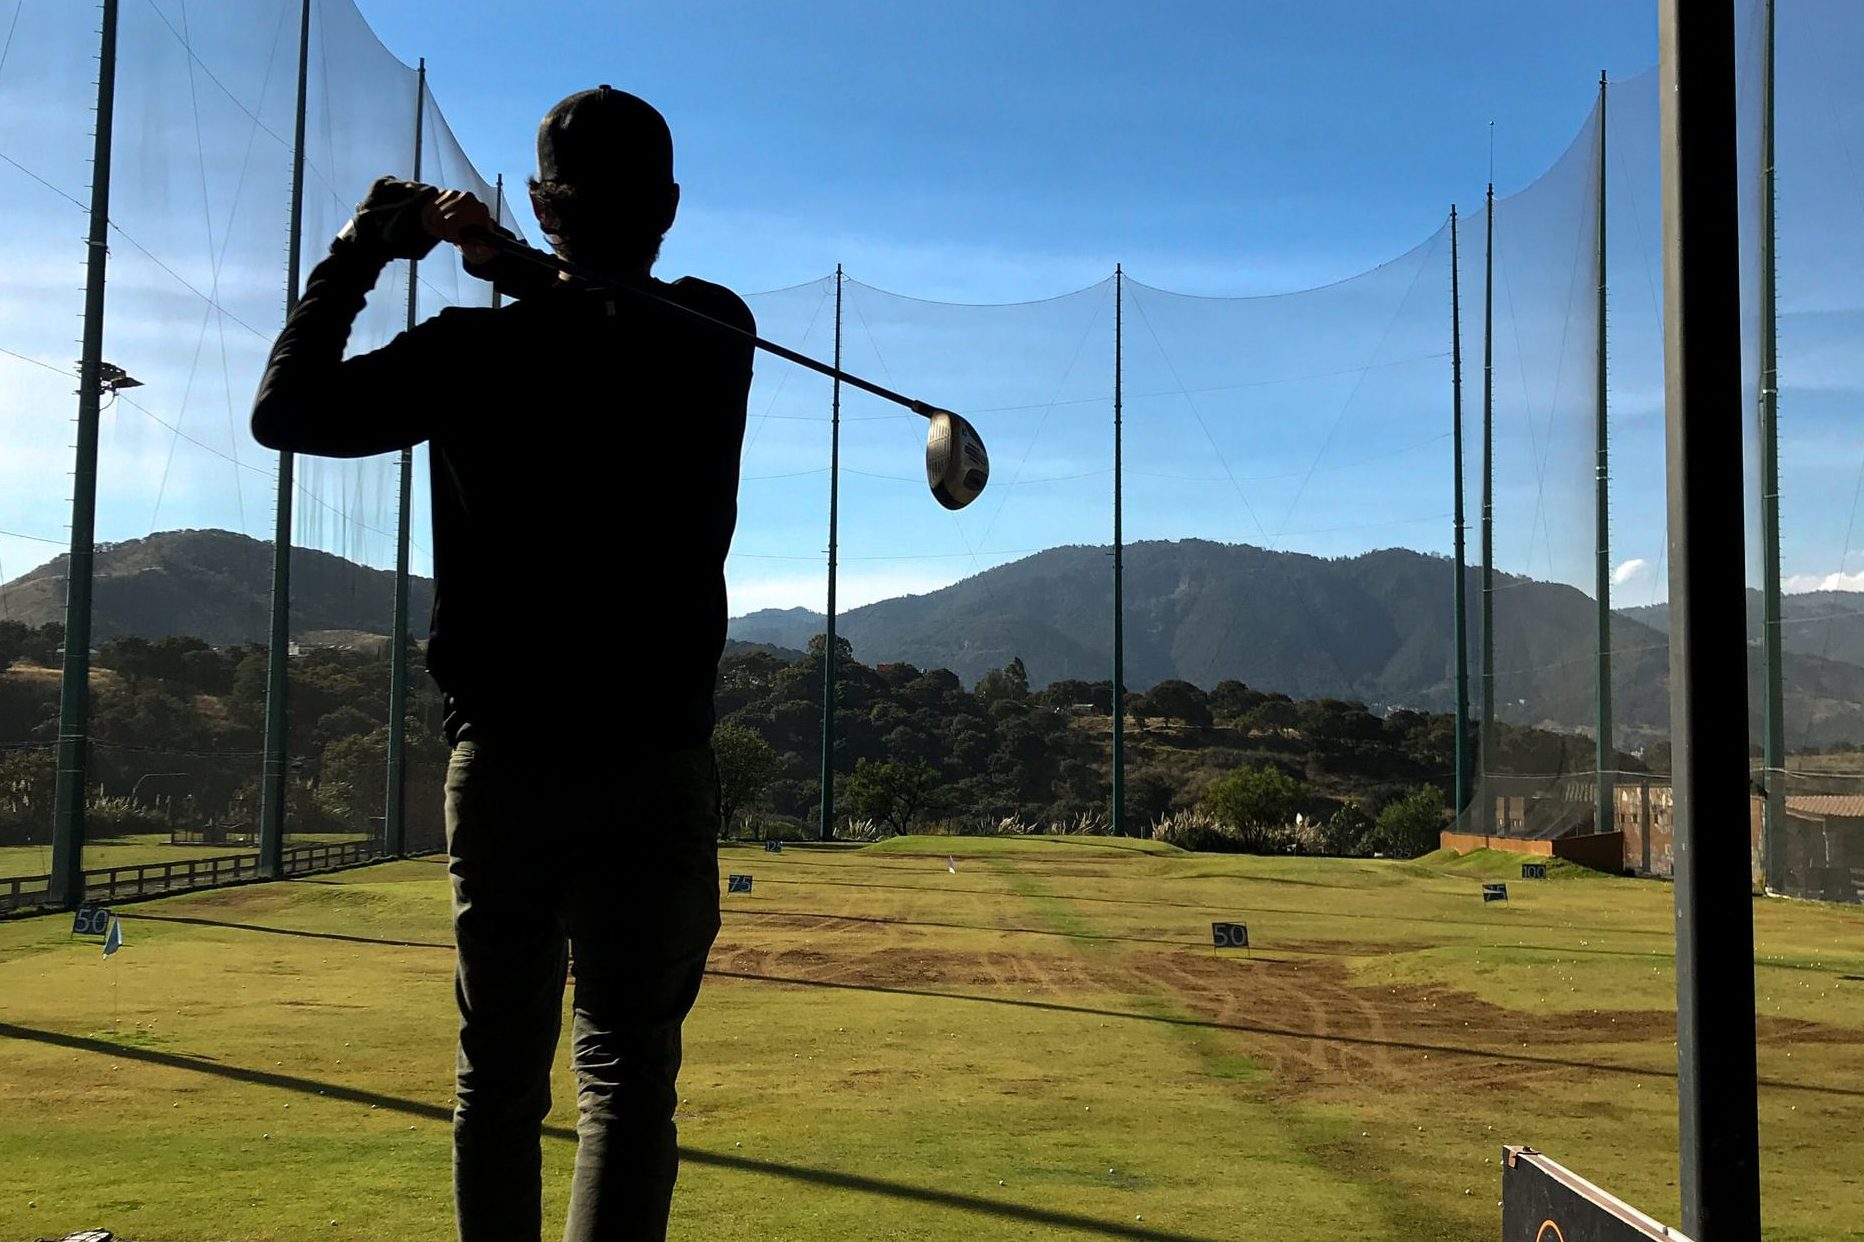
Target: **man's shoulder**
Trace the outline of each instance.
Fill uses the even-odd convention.
[[[749,307],[739,295],[724,286],[692,276],[685,276],[666,284],[667,297],[679,304],[749,332],[756,331],[756,321]]]

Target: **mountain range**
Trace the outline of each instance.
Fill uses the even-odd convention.
[[[93,585],[93,641],[99,643],[123,634],[155,639],[172,634],[195,636],[217,647],[269,641],[273,545],[225,530],[180,530],[96,546]],[[354,631],[381,636],[391,633],[395,575],[316,550],[295,547],[291,558],[292,600],[290,633],[295,640],[327,631]],[[64,621],[68,556],[64,555],[0,586],[0,618],[33,626]],[[425,637],[433,596],[433,580],[416,576],[410,580],[410,630]]]
[[[1125,548],[1125,680],[1132,691],[1175,677],[1209,688],[1225,678],[1299,698],[1356,698],[1377,709],[1449,710],[1454,704],[1452,578],[1449,560],[1398,548],[1333,559],[1198,540],[1139,542]],[[861,661],[950,668],[967,684],[1019,657],[1037,688],[1062,679],[1108,680],[1111,669],[1111,579],[1108,548],[1071,546],[1046,550],[928,593],[882,601],[842,613],[837,626]],[[263,642],[269,631],[271,544],[223,531],[193,529],[98,546],[94,595],[94,636],[189,634],[219,646]],[[1495,591],[1497,718],[1568,730],[1592,727],[1595,608],[1592,598],[1569,586],[1498,574]],[[1864,740],[1864,593],[1816,592],[1783,600],[1789,744],[1797,747]],[[293,554],[293,638],[337,630],[384,636],[390,629],[393,576],[326,553],[298,548]],[[1622,746],[1661,735],[1668,723],[1667,607],[1622,610],[1613,617],[1615,718]],[[0,617],[36,625],[64,619],[64,557],[0,586]],[[732,650],[741,645],[799,651],[825,627],[821,613],[795,608],[761,611],[731,619]],[[1480,703],[1475,632],[1480,573],[1469,570],[1470,698]],[[411,629],[424,634],[434,583],[418,576],[411,584]],[[1751,632],[1758,632],[1758,593],[1751,593]],[[1750,710],[1759,705],[1750,658]]]
[[[1453,569],[1448,559],[1395,548],[1335,559],[1195,540],[1135,543],[1125,548],[1125,680],[1132,691],[1175,677],[1207,687],[1227,678],[1291,696],[1357,698],[1378,709],[1450,710],[1454,705]],[[882,601],[841,614],[836,627],[860,660],[953,668],[967,683],[1019,656],[1034,686],[1068,678],[1103,680],[1110,678],[1112,594],[1107,548],[1066,546],[1038,553],[924,595]],[[1569,586],[1498,573],[1495,592],[1497,718],[1561,729],[1592,727],[1596,608],[1592,598]],[[1795,746],[1864,738],[1864,657],[1864,619],[1864,594],[1826,592],[1789,598],[1785,670],[1789,720],[1798,722]],[[1621,744],[1635,745],[1666,730],[1668,718],[1667,612],[1660,607],[1616,612],[1612,623],[1614,712]],[[733,618],[734,639],[799,649],[824,628],[821,613],[787,608]],[[1480,702],[1476,644],[1480,573],[1469,569],[1470,698]]]

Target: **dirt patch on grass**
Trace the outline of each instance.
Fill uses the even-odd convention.
[[[780,983],[787,981],[885,989],[991,993],[1008,992],[1018,997],[1062,998],[1095,988],[1085,962],[1068,953],[977,952],[886,946],[862,951],[839,947],[833,952],[801,947],[785,949],[720,946],[714,949],[708,966],[714,973],[754,976]]]
[[[1350,984],[1344,964],[1331,960],[1248,960],[1179,952],[1124,966],[1126,990],[1163,989],[1196,1019],[1249,1037],[1250,1054],[1271,1070],[1274,1091],[1305,1092],[1340,1086],[1362,1092],[1369,1084],[1398,1089],[1444,1087],[1483,1091],[1533,1078],[1603,1067],[1589,1050],[1605,1044],[1669,1043],[1674,1037],[1674,1017],[1664,1012],[1622,1010],[1537,1015],[1501,1008],[1459,990],[1430,986],[1361,987]]]

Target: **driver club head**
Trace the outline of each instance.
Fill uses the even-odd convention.
[[[946,410],[934,410],[929,416],[926,456],[927,481],[934,496],[946,509],[956,510],[964,508],[981,494],[987,484],[989,473],[988,455],[981,437],[970,423],[959,415]]]

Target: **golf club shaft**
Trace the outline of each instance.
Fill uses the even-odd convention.
[[[496,249],[505,256],[548,269],[597,288],[620,290],[650,301],[690,321],[749,341],[755,346],[789,361],[904,407],[922,417],[931,418],[939,411],[935,407],[899,393],[665,298],[645,289],[618,282],[564,258],[525,245],[513,239],[475,229],[465,235],[464,240]]]

